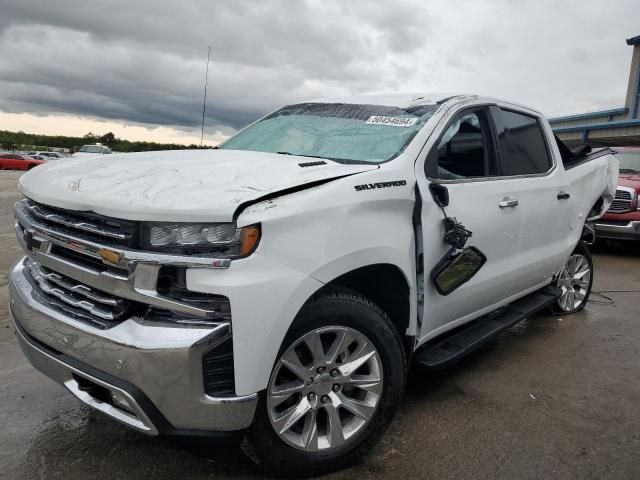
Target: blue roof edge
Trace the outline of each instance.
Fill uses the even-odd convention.
[[[549,119],[549,123],[555,123],[565,121],[583,119],[612,115],[620,115],[628,113],[628,108],[624,107],[612,109],[579,114],[557,117]]]
[[[631,119],[629,120],[623,120],[608,122],[592,124],[587,124],[563,127],[561,126],[555,128],[551,127],[555,133],[564,133],[580,131],[587,130],[598,130],[611,128],[615,128],[636,127],[640,126],[640,119]]]

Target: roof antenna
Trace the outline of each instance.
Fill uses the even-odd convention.
[[[208,81],[208,74],[210,55],[211,50],[211,46],[209,44],[208,51],[207,62],[206,67],[206,71],[204,89],[203,109],[202,116],[201,139],[200,147],[202,147],[203,143],[204,125],[205,120],[206,104],[207,87]]]

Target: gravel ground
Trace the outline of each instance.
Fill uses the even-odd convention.
[[[639,323],[640,293],[606,293],[613,303],[595,294],[584,312],[563,318],[539,317],[523,323],[502,335],[498,340],[449,369],[434,375],[418,371],[411,373],[407,395],[388,434],[361,465],[327,477],[337,479],[399,478],[470,479],[558,478],[635,479],[640,471],[640,327]],[[17,345],[7,312],[7,268],[21,255],[13,234],[12,203],[20,197],[15,187],[19,172],[0,172],[0,426],[0,477],[15,480],[41,478],[85,479],[90,478],[179,478],[263,478],[263,474],[241,455],[236,445],[199,446],[200,455],[187,452],[182,444],[140,435],[79,404],[66,390],[38,373],[27,363]],[[620,245],[598,250],[595,255],[595,291],[616,290],[640,290],[640,248]]]

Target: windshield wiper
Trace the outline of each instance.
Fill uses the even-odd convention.
[[[298,154],[294,154],[290,152],[284,151],[278,151],[277,154],[297,156],[309,158],[313,158],[333,161],[338,163],[345,164],[354,164],[371,165],[375,165],[377,162],[370,162],[363,160],[359,160],[343,159],[313,155]]]
[[[286,155],[297,156],[311,158],[328,159],[325,157],[317,156],[313,155],[297,154],[292,153],[287,151],[278,151],[277,154]]]
[[[626,168],[622,168],[618,170],[620,171],[618,172],[623,173],[640,173],[638,170]]]
[[[320,157],[323,158],[343,164],[365,165],[374,165],[378,167],[380,167],[379,166],[378,162],[371,162],[364,160],[341,159],[339,159],[327,157]]]

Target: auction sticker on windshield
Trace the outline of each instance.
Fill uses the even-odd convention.
[[[383,116],[371,116],[366,122],[366,124],[375,125],[381,125],[403,127],[408,127],[412,126],[417,122],[418,118],[401,117]]]

